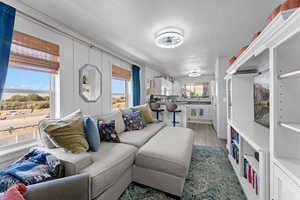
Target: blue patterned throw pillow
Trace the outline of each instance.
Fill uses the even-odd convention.
[[[102,120],[98,121],[98,127],[101,141],[111,142],[116,143],[120,143],[120,140],[115,129],[115,120],[107,121],[100,121]]]
[[[142,128],[146,127],[146,124],[144,120],[143,113],[142,111],[137,111],[135,112],[129,112],[123,113],[123,117],[125,124],[126,127],[126,131],[139,130],[144,129]]]

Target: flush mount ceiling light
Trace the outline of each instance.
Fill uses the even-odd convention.
[[[179,29],[175,28],[167,28],[158,32],[155,36],[155,42],[158,47],[163,48],[174,48],[179,46],[182,45],[182,44],[184,40],[183,31]]]
[[[202,76],[201,75],[201,73],[197,71],[193,71],[189,73],[188,76],[193,78],[198,77]]]

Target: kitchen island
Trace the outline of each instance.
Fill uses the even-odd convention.
[[[211,124],[212,122],[212,106],[210,101],[177,101],[175,102],[168,102],[160,103],[161,105],[161,109],[165,109],[163,110],[165,111],[160,113],[159,119],[169,125],[172,126],[173,117],[173,113],[172,112],[168,112],[166,108],[166,104],[168,104],[173,103],[178,105],[177,111],[178,110],[182,111],[177,113],[176,114],[176,121],[179,122],[176,126],[187,127],[188,122],[189,123],[196,123]],[[156,116],[155,112],[152,116]]]

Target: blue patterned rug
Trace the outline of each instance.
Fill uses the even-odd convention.
[[[182,200],[246,200],[246,199],[238,180],[231,166],[224,149],[220,147],[213,147],[195,146],[193,150],[191,167],[187,178],[185,184]],[[176,200],[164,193],[148,187],[146,187],[132,183],[119,199],[120,200]]]

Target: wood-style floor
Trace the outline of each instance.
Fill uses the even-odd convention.
[[[217,135],[215,131],[211,125],[202,124],[190,123],[189,125],[188,123],[188,128],[190,128],[194,130],[195,134],[195,140],[194,145],[209,146],[218,146],[226,148],[226,140],[221,139],[217,138]]]

